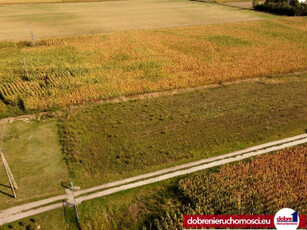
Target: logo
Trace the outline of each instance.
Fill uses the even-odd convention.
[[[283,208],[277,212],[274,218],[274,223],[277,230],[295,230],[298,228],[299,224],[299,219],[298,212],[293,210],[294,209],[287,208]]]

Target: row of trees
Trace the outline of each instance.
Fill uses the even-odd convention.
[[[303,3],[301,3],[297,0],[266,0],[263,4],[259,4],[257,0],[253,0],[253,5],[254,9],[259,11],[270,12],[275,14],[293,16],[306,16],[307,14],[307,4]]]

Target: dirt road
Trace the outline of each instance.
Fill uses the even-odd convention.
[[[112,194],[118,192],[146,185],[169,179],[180,176],[189,174],[206,169],[241,160],[263,154],[302,144],[307,143],[307,134],[300,135],[256,146],[242,150],[218,156],[173,167],[146,174],[144,174],[134,177],[82,190],[75,192],[76,200],[78,204],[82,203],[84,201]],[[67,193],[67,195],[59,196],[10,208],[5,210],[0,211],[0,225],[4,224],[41,213],[56,209],[68,204],[65,200],[72,200],[71,193]]]

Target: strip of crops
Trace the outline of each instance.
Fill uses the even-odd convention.
[[[41,109],[114,97],[123,95],[136,94],[146,92],[191,87],[208,84],[298,71],[303,71],[307,69],[307,42],[306,38],[307,22],[305,18],[286,18],[280,19],[218,25],[213,25],[185,28],[136,31],[112,33],[107,35],[94,35],[37,41],[36,46],[31,46],[29,42],[7,43],[0,43],[0,96],[6,104],[22,106],[25,110]]]
[[[291,207],[303,214],[307,214],[307,201],[306,197],[307,191],[307,186],[305,182],[307,179],[307,145],[284,150],[277,153],[261,156],[246,162],[242,162],[231,165],[222,166],[217,172],[209,172],[193,176],[180,180],[179,187],[180,194],[187,203],[182,208],[166,213],[161,219],[156,219],[153,223],[155,229],[182,229],[182,214],[274,214],[280,209],[286,207]]]

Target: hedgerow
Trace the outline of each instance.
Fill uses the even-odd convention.
[[[299,3],[297,0],[292,0],[289,2],[286,0],[267,0],[262,4],[254,4],[254,9],[260,11],[270,12],[275,14],[293,16],[306,16],[307,14],[307,5]]]

